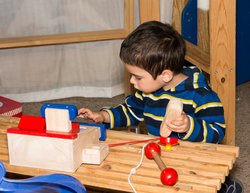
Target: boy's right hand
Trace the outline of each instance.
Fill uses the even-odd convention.
[[[97,123],[103,123],[105,121],[105,117],[99,112],[94,112],[89,109],[85,108],[82,108],[78,110],[78,117],[82,118],[86,118],[91,120]]]

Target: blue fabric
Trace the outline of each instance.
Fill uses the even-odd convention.
[[[57,192],[64,193],[87,193],[87,192],[84,186],[75,178],[69,175],[63,174],[53,174],[34,177],[21,180],[16,180],[5,178],[6,170],[2,162],[0,160],[0,192],[5,193],[36,193],[49,192],[53,193]]]

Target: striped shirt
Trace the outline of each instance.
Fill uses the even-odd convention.
[[[193,66],[189,67],[184,67],[183,72],[188,78],[175,87],[166,91],[162,88],[150,94],[146,94],[140,91],[136,91],[133,95],[127,97],[124,104],[121,104],[116,107],[104,110],[109,113],[110,119],[110,128],[138,125],[143,120],[146,124],[148,132],[150,135],[160,136],[160,126],[165,114],[167,105],[170,99],[174,97],[182,101],[183,105],[183,110],[190,119],[190,130],[186,133],[180,133],[172,132],[170,137],[177,137],[180,139],[191,141],[217,143],[221,142],[225,134],[225,123],[223,107],[219,98],[215,92],[211,90],[207,82],[203,73],[196,67]]]

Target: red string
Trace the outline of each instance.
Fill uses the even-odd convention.
[[[109,147],[112,147],[124,145],[130,145],[140,143],[154,141],[156,141],[160,139],[160,137],[156,137],[158,138],[153,138],[144,140],[140,140],[130,141],[118,143],[113,144],[109,144]]]

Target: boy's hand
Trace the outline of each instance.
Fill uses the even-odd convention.
[[[168,122],[166,123],[168,128],[172,131],[179,133],[184,133],[189,131],[190,125],[190,121],[187,115],[183,112],[180,116],[176,117],[175,119],[170,122]]]
[[[105,116],[100,112],[94,112],[89,109],[86,108],[82,108],[78,110],[78,117],[82,118],[86,118],[91,120],[97,123],[103,123],[105,120]]]

